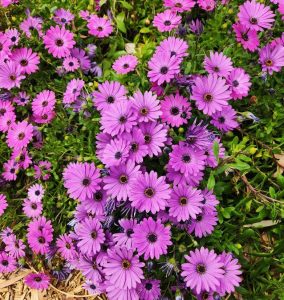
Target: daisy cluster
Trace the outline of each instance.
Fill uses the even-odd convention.
[[[213,50],[204,57],[203,67],[198,74],[183,74],[183,63],[187,58],[190,45],[178,35],[182,27],[183,15],[197,7],[205,12],[213,11],[217,5],[217,0],[163,0],[165,11],[157,13],[153,20],[153,25],[160,33],[171,32],[171,36],[162,39],[148,62],[147,75],[150,83],[149,90],[129,92],[127,85],[115,80],[101,81],[96,90],[89,92],[82,75],[101,77],[102,70],[95,61],[96,46],[92,44],[83,47],[76,44],[75,17],[68,9],[56,9],[52,19],[53,25],[43,28],[43,19],[33,16],[27,11],[27,18],[19,24],[19,29],[13,28],[0,33],[0,88],[4,90],[0,95],[0,129],[11,154],[3,166],[2,176],[4,183],[16,181],[19,173],[32,167],[36,182],[28,187],[22,205],[23,212],[28,220],[26,238],[18,239],[13,229],[8,227],[1,231],[0,273],[8,273],[13,271],[26,260],[31,264],[30,257],[40,256],[49,262],[59,259],[63,266],[60,271],[44,269],[40,272],[29,274],[23,281],[33,289],[47,289],[53,277],[64,281],[73,270],[81,271],[85,279],[84,288],[94,295],[106,294],[109,300],[160,300],[164,286],[163,277],[175,275],[177,287],[183,295],[193,294],[199,299],[218,299],[235,291],[241,281],[241,266],[232,253],[220,253],[202,246],[191,250],[178,261],[174,257],[176,236],[183,234],[198,246],[200,239],[211,234],[218,222],[217,207],[219,203],[213,191],[206,188],[209,171],[217,167],[220,159],[225,158],[225,150],[222,144],[221,135],[238,128],[237,113],[233,107],[236,101],[248,96],[252,83],[249,75],[243,68],[237,67],[229,56]],[[47,160],[35,162],[29,152],[31,148],[41,150],[44,138],[41,128],[52,124],[57,115],[58,106],[68,112],[82,112],[90,100],[94,114],[99,115],[100,130],[94,142],[98,164],[80,161],[65,163],[62,173],[62,180],[68,197],[77,204],[74,213],[74,217],[69,224],[71,231],[55,236],[55,223],[44,216],[44,204],[46,193],[44,182],[51,179],[52,164]],[[278,38],[260,48],[261,32],[272,28],[276,16],[270,7],[252,0],[240,5],[237,22],[233,26],[237,41],[249,52],[258,51],[262,71],[269,74],[280,71],[284,63],[284,38]],[[29,90],[22,88],[27,78],[40,71],[40,64],[46,55],[57,62],[56,76],[74,75],[61,93],[47,88],[30,96]],[[84,20],[85,30],[98,42],[114,33],[112,19],[80,10],[80,17]],[[120,56],[111,67],[117,78],[136,71],[140,62],[135,53]],[[21,44],[23,38],[36,39],[42,43],[44,54]],[[204,24],[197,19],[190,22],[189,30],[198,36],[202,34]],[[0,216],[8,207],[7,195],[0,194]],[[165,276],[158,279],[153,271],[161,266]],[[5,7],[18,1],[1,0],[1,5]],[[280,15],[284,10],[281,1],[273,1],[278,7]],[[24,116],[17,111],[22,107],[27,107],[28,114]],[[86,111],[84,116],[89,117],[91,113]],[[95,8],[100,9],[98,0]]]

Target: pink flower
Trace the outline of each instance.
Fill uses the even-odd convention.
[[[26,121],[21,121],[23,122],[18,122],[13,125],[8,131],[7,138],[7,143],[10,148],[15,148],[19,149],[27,146],[28,144],[31,140],[33,136],[33,126]]]
[[[280,45],[273,47],[269,46],[271,45],[267,45],[260,50],[259,56],[259,61],[262,65],[262,71],[267,72],[271,75],[275,72],[279,72],[284,65],[284,47]]]
[[[22,70],[21,66],[12,61],[7,61],[9,62],[0,65],[0,88],[5,88],[9,90],[15,87],[20,87],[21,81],[26,76],[22,75]]]
[[[259,44],[259,39],[257,33],[257,31],[250,28],[248,28],[244,25],[239,23],[237,23],[233,25],[233,29],[235,32],[236,36],[236,40],[241,43],[244,48],[252,52],[256,50],[258,48]]]
[[[114,62],[114,63],[112,67],[118,74],[126,74],[132,71],[134,71],[138,63],[138,62],[137,58],[133,55],[124,55],[120,57]]]
[[[195,1],[193,0],[164,0],[164,6],[168,7],[173,11],[179,12],[190,11],[195,5]]]
[[[78,69],[79,69],[80,65],[78,59],[74,57],[71,56],[69,57],[64,58],[63,65],[63,66],[67,72],[73,72]]]
[[[166,10],[165,12],[159,13],[154,17],[153,24],[160,32],[172,31],[170,30],[177,28],[178,26],[181,22],[181,16],[179,16],[174,12],[171,10]]]
[[[219,76],[226,77],[233,68],[231,59],[227,57],[222,53],[214,52],[210,52],[210,54],[208,58],[206,55],[204,62],[204,67],[207,72],[211,74],[216,74]]]
[[[242,68],[234,68],[230,73],[227,78],[227,82],[231,89],[231,96],[234,100],[238,99],[242,99],[244,97],[248,96],[249,91],[251,86],[250,77]]]
[[[60,28],[57,24],[56,27],[51,26],[49,30],[48,29],[43,39],[46,48],[50,54],[57,58],[62,58],[67,56],[70,55],[70,51],[73,47],[75,44],[73,33],[72,33],[68,30],[67,30],[63,27]]]
[[[16,49],[12,54],[11,59],[18,65],[19,65],[21,69],[23,74],[31,74],[35,72],[39,69],[38,65],[40,62],[39,56],[35,53],[32,52],[32,49],[28,48],[19,48],[21,49]]]
[[[99,38],[103,38],[108,36],[112,33],[113,29],[113,28],[110,21],[107,19],[102,17],[102,18],[95,15],[92,15],[89,21],[88,22],[87,26],[89,29],[89,34],[93,35]]]

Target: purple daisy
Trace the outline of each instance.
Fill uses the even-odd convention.
[[[170,192],[169,185],[165,181],[165,176],[158,177],[157,173],[153,171],[149,173],[145,172],[144,174],[140,173],[133,182],[131,182],[129,193],[129,200],[131,201],[131,205],[136,208],[139,212],[143,212],[143,211],[155,213],[160,210],[164,210],[167,205],[167,202],[170,198]]]
[[[186,98],[177,93],[178,94],[167,95],[163,101],[161,101],[161,108],[162,114],[161,119],[165,122],[174,127],[178,127],[182,125],[187,123],[187,119],[191,117],[191,111],[190,113],[191,108],[189,103]]]
[[[86,200],[82,201],[82,203],[88,212],[92,213],[96,213],[98,215],[103,215],[104,212],[107,199],[107,195],[105,190],[103,188],[104,185],[102,183],[100,186],[100,189],[95,192],[91,198],[87,198]]]
[[[143,134],[145,143],[148,148],[148,154],[150,157],[157,156],[161,153],[162,153],[162,149],[161,148],[165,146],[165,142],[167,141],[167,129],[162,125],[164,124],[159,124],[155,122],[148,122],[146,123],[140,123],[139,126]]]
[[[40,216],[42,212],[43,208],[43,207],[42,203],[36,200],[25,199],[23,205],[23,211],[26,216],[30,218],[36,218]]]
[[[107,281],[106,284],[106,293],[109,300],[140,300],[138,295],[136,289],[132,288],[133,289],[126,289],[128,288],[122,289],[118,288],[114,285]]]
[[[262,65],[262,70],[263,72],[267,72],[271,75],[275,72],[280,72],[280,71],[284,65],[284,48],[282,45],[278,45],[274,47],[272,47],[269,45],[267,45],[260,50],[259,57],[259,61]]]
[[[234,100],[238,99],[242,99],[244,97],[248,96],[249,91],[252,84],[250,81],[250,76],[247,74],[245,72],[242,68],[234,68],[227,77],[227,82],[231,89],[231,96]]]
[[[0,88],[5,88],[9,90],[15,87],[20,87],[21,83],[21,82],[25,77],[26,76],[22,75],[22,70],[21,66],[12,61],[7,62],[0,65]]]
[[[161,116],[160,105],[159,100],[158,100],[156,95],[155,95],[151,92],[145,92],[143,95],[139,89],[130,99],[131,102],[132,100],[132,108],[136,111],[138,118],[138,122],[144,122],[155,121]]]
[[[177,28],[178,26],[181,22],[181,16],[177,15],[176,12],[175,12],[171,10],[166,10],[166,11],[159,13],[154,17],[153,24],[160,32],[165,32],[170,31],[173,29]]]
[[[0,254],[0,273],[9,273],[15,271],[17,267],[17,263],[15,258],[14,257],[9,255],[3,251]]]
[[[162,254],[167,254],[167,250],[168,246],[172,245],[170,227],[162,225],[160,218],[156,221],[151,218],[144,218],[141,223],[135,226],[133,236],[132,234],[133,245],[137,250],[139,255],[144,255],[144,259],[147,260],[150,258],[153,259],[159,259]]]
[[[136,179],[140,172],[139,173],[140,166],[135,166],[135,163],[133,161],[128,161],[126,164],[122,164],[118,166],[114,166],[110,168],[110,175],[104,178],[104,182],[105,184],[104,188],[107,192],[108,195],[114,198],[116,197],[118,201],[126,201],[129,196],[129,190],[131,185]]]
[[[148,74],[148,78],[149,78],[151,82],[157,82],[159,86],[165,82],[169,83],[175,76],[177,74],[180,72],[180,66],[181,60],[175,56],[171,56],[168,52],[162,52],[160,51],[155,53],[148,63],[148,67],[149,69]]]
[[[40,202],[42,199],[44,195],[45,190],[41,184],[35,184],[30,187],[29,186],[28,192],[28,196],[30,200]]]
[[[204,290],[208,292],[211,290],[215,290],[219,287],[220,283],[220,279],[224,276],[223,264],[221,260],[213,250],[209,250],[203,247],[194,251],[190,251],[190,256],[186,255],[185,258],[188,262],[181,265],[183,271],[181,274],[184,278],[186,286],[196,290],[198,294]]]
[[[54,11],[54,15],[53,19],[57,24],[62,25],[66,25],[70,24],[73,19],[74,19],[74,15],[69,11],[71,10],[66,10],[62,8],[61,8]]]
[[[146,280],[142,280],[141,285],[140,283],[137,287],[137,292],[139,296],[139,299],[144,300],[155,300],[160,299],[161,293],[160,284],[160,280],[152,279],[144,279]]]
[[[135,220],[129,219],[131,220],[126,219],[123,219],[119,220],[119,225],[121,226],[122,230],[122,232],[116,233],[113,236],[114,241],[118,247],[124,247],[128,249],[132,249],[133,245],[132,239],[132,235],[134,231],[135,226],[137,225],[137,221],[134,219]]]
[[[217,111],[221,111],[224,106],[228,105],[228,102],[231,98],[229,87],[226,83],[225,80],[219,77],[215,74],[209,74],[208,76],[196,77],[195,84],[192,88],[192,95],[191,99],[195,100],[198,109],[203,111],[203,113],[210,115]]]
[[[76,268],[81,271],[84,276],[85,276],[87,280],[89,280],[93,282],[101,282],[103,278],[103,271],[100,265],[98,264],[96,256],[90,256],[80,255],[76,261]]]
[[[171,55],[169,56],[174,56],[178,58],[182,58],[188,55],[187,50],[188,50],[188,46],[187,42],[182,39],[173,37],[168,37],[168,38],[162,41],[157,49],[157,51],[167,52]]]
[[[71,56],[75,58],[79,61],[80,67],[82,70],[86,72],[87,71],[91,68],[91,62],[89,58],[84,50],[79,48],[73,48],[71,51]]]
[[[202,124],[202,120],[198,125],[196,122],[196,118],[192,125],[189,126],[186,132],[186,141],[187,145],[195,149],[204,150],[205,150],[211,145],[212,141],[212,135],[207,128],[207,125]]]
[[[50,281],[50,280],[49,276],[44,273],[29,273],[24,279],[24,283],[28,286],[33,289],[42,290],[44,290],[48,288]]]
[[[107,110],[102,111],[101,121],[101,128],[104,132],[108,133],[112,136],[116,136],[125,132],[130,132],[133,126],[137,125],[136,119],[137,121],[137,116],[135,112],[134,112],[132,108],[132,103],[124,101],[120,101],[115,103]]]
[[[112,284],[116,287],[122,289],[129,289],[136,288],[137,284],[141,283],[141,279],[144,279],[142,268],[143,268],[145,264],[139,261],[139,257],[133,254],[133,250],[128,250],[125,248],[120,248],[116,247],[113,249],[108,251],[108,256],[104,271],[108,280]]]
[[[178,171],[186,175],[195,175],[199,172],[203,170],[204,170],[206,157],[204,151],[196,149],[192,149],[194,148],[188,146],[185,142],[181,142],[177,145],[173,145],[173,150],[169,155],[170,159],[169,161],[169,165],[176,171]]]
[[[58,248],[58,250],[57,250],[63,258],[67,260],[73,260],[77,253],[71,237],[69,236],[71,235],[63,234],[58,237],[56,241],[56,245]]]
[[[204,63],[204,67],[207,72],[211,74],[217,74],[218,76],[227,77],[227,76],[233,69],[232,63],[231,59],[227,57],[222,53],[214,52],[210,52],[210,53],[209,57],[205,57]]]
[[[132,71],[134,71],[138,63],[136,56],[128,54],[120,57],[115,61],[112,67],[118,74],[126,74]]]
[[[88,198],[91,198],[93,194],[99,189],[99,185],[101,181],[100,174],[98,170],[93,163],[88,163],[71,163],[63,170],[64,187],[67,188],[68,194],[74,199],[84,200]]]
[[[91,15],[91,17],[89,21],[88,22],[87,26],[89,30],[89,34],[92,35],[93,35],[99,38],[103,38],[108,36],[112,33],[113,29],[113,28],[109,19],[103,17],[99,17],[96,15]]]
[[[13,61],[18,65],[19,65],[22,71],[22,74],[31,74],[35,72],[39,69],[38,64],[40,63],[40,59],[38,55],[35,53],[33,53],[32,49],[28,48],[19,48],[21,49],[17,49],[12,53],[11,60]]]
[[[129,142],[121,139],[114,139],[116,140],[111,140],[106,146],[103,152],[102,156],[103,156],[101,160],[107,166],[105,167],[117,166],[123,163],[125,163],[129,155],[130,147]]]
[[[24,251],[26,247],[22,240],[16,238],[16,236],[11,236],[8,243],[6,244],[5,251],[8,252],[9,255],[17,259],[18,259],[25,256],[25,251]]]
[[[169,202],[168,207],[169,205],[169,215],[176,218],[178,222],[183,221],[187,221],[191,218],[195,218],[201,212],[201,208],[203,205],[202,200],[203,202],[203,196],[200,190],[198,190],[186,185],[178,185],[173,188]]]
[[[77,245],[80,250],[83,254],[90,255],[94,255],[99,252],[101,248],[101,244],[103,243],[105,239],[105,235],[101,226],[101,223],[96,219],[89,217],[90,218],[86,218],[81,222],[75,225],[74,231],[78,237],[78,241]]]
[[[221,110],[223,111],[214,112],[216,113],[212,114],[212,119],[210,123],[220,130],[224,132],[227,132],[239,127],[239,123],[237,121],[237,117],[236,112],[232,107],[228,105]]]
[[[112,81],[110,82],[108,81],[103,82],[105,83],[99,84],[98,89],[99,90],[93,93],[94,103],[98,110],[103,111],[107,111],[114,103],[127,100],[126,94],[127,92],[124,86],[119,83],[120,82]]]
[[[4,212],[5,210],[8,206],[7,199],[6,201],[6,196],[4,194],[0,194],[0,217]]]
[[[7,136],[7,143],[10,148],[15,148],[19,149],[27,146],[32,139],[33,135],[33,126],[26,121],[21,121],[23,122],[18,122],[14,124],[9,128]]]
[[[172,11],[182,12],[189,11],[195,6],[195,1],[193,0],[164,0],[164,5],[165,7],[169,7]],[[148,300],[147,298],[146,300]]]

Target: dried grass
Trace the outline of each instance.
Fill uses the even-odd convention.
[[[86,291],[82,289],[82,284],[84,281],[80,273],[78,272],[70,275],[67,280],[51,284],[49,288],[45,291],[39,291],[31,289],[23,283],[23,278],[33,270],[27,269],[18,269],[18,270],[8,275],[0,275],[0,300],[75,300],[79,299],[84,300],[106,300],[106,297],[96,297],[89,295],[88,296]]]

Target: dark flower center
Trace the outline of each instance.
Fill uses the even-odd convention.
[[[126,270],[130,269],[131,265],[130,261],[126,259],[125,258],[122,262],[122,267],[125,271]]]
[[[25,102],[27,100],[24,98],[20,98],[20,102]]]
[[[47,120],[48,119],[48,115],[46,114],[45,113],[42,117],[43,120]]]
[[[6,109],[5,108],[1,108],[0,111],[0,115],[4,115],[6,111]]]
[[[38,242],[41,244],[44,244],[45,242],[45,238],[41,236],[38,238]]]
[[[153,286],[152,283],[146,283],[145,286],[146,290],[150,291],[151,290]]]
[[[14,174],[15,172],[15,168],[11,168],[10,171],[10,173]]]
[[[94,199],[96,202],[100,202],[101,201],[103,197],[102,196],[102,192],[100,191],[96,192],[94,195]]]
[[[73,62],[69,62],[69,66],[71,67],[75,65],[74,64]]]
[[[175,7],[180,8],[182,8],[182,4],[178,2],[178,3],[175,4]]]
[[[109,96],[107,99],[107,103],[112,104],[110,103],[114,103],[115,100],[113,96]]]
[[[10,80],[15,81],[16,79],[16,75],[12,75],[14,74],[10,75],[9,79],[10,77]]]
[[[125,69],[129,68],[129,63],[128,65],[127,63],[123,65],[124,70]]]
[[[46,100],[42,102],[42,106],[45,107],[48,105],[48,101]]]
[[[209,299],[209,293],[208,292],[204,292],[202,295],[202,300],[206,300]]]
[[[3,260],[2,263],[3,266],[8,266],[8,264],[9,264],[7,260]]]
[[[170,20],[166,20],[164,23],[165,26],[170,26],[171,25],[171,21]]]
[[[186,112],[182,112],[181,117],[185,119],[186,117],[187,119],[187,113]]]
[[[119,178],[120,183],[122,184],[126,184],[128,181],[128,176],[124,174],[122,174]]]
[[[145,142],[146,144],[150,144],[150,143],[152,139],[153,138],[149,135],[147,133],[144,137]]]
[[[176,55],[176,52],[175,51],[171,51],[170,56],[171,54],[171,57]]]
[[[220,71],[219,67],[216,66],[212,69],[216,72],[219,72]]]
[[[128,229],[126,232],[127,237],[132,237],[130,236],[134,233],[133,229]]]
[[[192,160],[191,159],[190,155],[186,154],[182,156],[182,161],[186,163],[188,163]]]
[[[208,102],[212,101],[213,100],[213,96],[210,94],[206,93],[206,95],[205,93],[203,99]]]
[[[62,39],[58,39],[56,40],[56,44],[58,47],[62,47],[64,44],[63,40]]]
[[[265,62],[265,65],[268,66],[272,66],[273,65],[273,61],[271,59],[267,59]]]
[[[168,73],[168,67],[165,66],[160,69],[161,74],[163,74],[164,75]]]
[[[220,117],[219,116],[218,121],[223,124],[224,122],[225,124],[225,118],[224,117]]]
[[[201,263],[196,266],[196,271],[200,274],[204,274],[206,272],[206,268],[204,264]]]
[[[99,32],[103,31],[103,27],[102,26],[98,26],[97,29]]]
[[[96,289],[96,286],[93,284],[92,285],[91,283],[90,288],[94,290]]]
[[[132,143],[131,146],[131,151],[133,152],[137,152],[138,148],[138,144],[136,143]]]
[[[202,214],[199,214],[198,216],[197,214],[196,221],[200,222],[202,219]]]
[[[251,19],[250,17],[250,23],[254,25],[258,23],[258,22],[257,18],[252,17]]]
[[[71,247],[70,243],[66,243],[65,247],[68,249],[71,249]]]
[[[141,114],[145,116],[148,114],[148,109],[145,107],[143,107],[140,111]]]
[[[236,80],[235,79],[232,83],[234,87],[238,87],[239,86],[239,82]]]
[[[154,233],[150,233],[147,237],[148,241],[151,243],[155,243],[157,240],[157,235]]]
[[[37,204],[36,203],[32,203],[31,206],[31,208],[35,210],[36,208],[37,210]]]
[[[39,282],[43,281],[42,280],[40,276],[38,276],[34,278],[34,281]]]
[[[23,140],[25,137],[25,133],[22,132],[18,134],[18,138],[19,140]]]
[[[67,21],[65,18],[61,18],[61,22],[64,23]]]
[[[149,198],[152,198],[154,196],[155,192],[153,188],[149,187],[144,190],[144,195]]]
[[[179,199],[180,205],[182,205],[183,206],[187,204],[187,198],[186,197],[182,197]]]
[[[20,61],[21,66],[27,66],[28,65],[28,61],[25,59],[24,59]]]
[[[172,107],[170,111],[172,115],[176,116],[177,115],[179,114],[179,108],[177,107]]]
[[[247,33],[242,33],[242,35],[241,35],[244,41],[248,41],[249,39]]]
[[[121,116],[119,119],[119,121],[122,125],[123,124],[126,122],[127,118],[125,116]]]
[[[120,152],[116,152],[115,155],[115,159],[120,159],[122,157],[122,153]]]
[[[97,231],[93,230],[95,231],[92,231],[91,236],[94,240],[95,239],[97,238]]]
[[[89,178],[84,178],[82,182],[83,185],[85,186],[89,186],[91,182]]]

